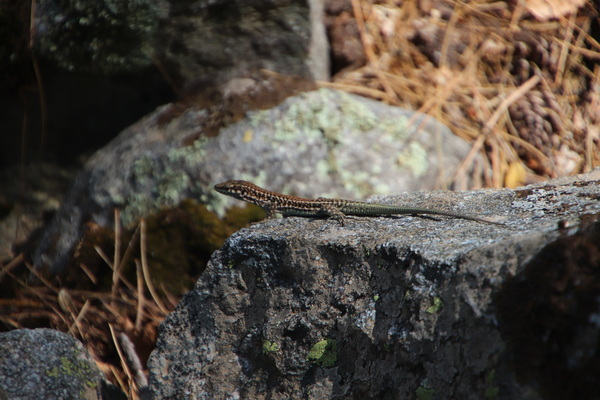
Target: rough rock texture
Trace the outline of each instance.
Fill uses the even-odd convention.
[[[20,400],[39,399],[84,399],[88,400],[107,399],[122,399],[126,397],[114,387],[105,382],[93,359],[77,340],[61,332],[49,329],[20,329],[0,334],[0,399]]]
[[[323,0],[278,0],[266,2],[261,0],[225,1],[185,0],[169,2],[170,8],[168,20],[160,30],[156,48],[157,57],[174,80],[183,86],[215,80],[223,82],[225,78],[239,77],[256,70],[264,68],[284,74],[321,79],[329,79],[328,46],[323,23]]]
[[[75,243],[79,240],[86,224],[91,221],[103,226],[112,226],[114,207],[122,208],[122,220],[127,226],[141,216],[165,206],[175,206],[185,197],[200,199],[221,215],[234,201],[214,192],[211,184],[231,178],[251,180],[257,184],[271,189],[309,197],[332,196],[361,199],[370,194],[398,193],[407,190],[430,189],[443,184],[442,170],[449,178],[469,151],[470,146],[432,118],[414,112],[334,90],[322,89],[296,95],[269,109],[245,112],[256,101],[283,89],[268,80],[258,83],[251,79],[233,80],[223,91],[223,102],[212,108],[189,104],[173,104],[163,107],[124,131],[114,140],[90,158],[42,239],[34,258],[36,267],[61,272]],[[231,121],[230,113],[241,113],[240,119]],[[228,109],[221,104],[237,105]]]
[[[354,219],[342,228],[336,222],[295,218],[269,221],[238,232],[215,254],[198,283],[161,325],[157,346],[149,361],[151,389],[157,399],[254,398],[258,399],[325,398],[398,399],[529,399],[600,398],[598,380],[600,324],[600,279],[597,275],[600,257],[600,169],[582,178],[549,182],[516,190],[410,194],[379,199],[401,204],[444,207],[506,223],[507,228],[449,218],[438,220],[413,217]]]
[[[182,1],[114,0],[91,1],[79,0],[62,4],[52,0],[42,0],[37,3],[33,43],[38,54],[59,67],[70,71],[91,72],[103,75],[140,70],[156,62],[178,88],[187,87],[198,81],[220,81],[245,75],[252,71],[263,68],[282,73],[325,80],[329,77],[328,48],[323,21],[323,0],[226,1],[186,0]]]
[[[58,2],[50,0],[41,0],[36,4],[34,18],[33,43],[38,54],[63,69],[80,72],[90,72],[102,74],[138,70],[151,64],[154,42],[161,19],[167,18],[168,4],[163,0],[139,0],[135,1],[113,0]]]
[[[14,256],[13,243],[22,243],[35,230],[42,226],[43,221],[40,217],[46,212],[57,210],[61,201],[76,174],[67,169],[44,163],[36,165],[29,165],[22,169],[12,168],[5,170],[0,170],[0,260],[7,260]]]

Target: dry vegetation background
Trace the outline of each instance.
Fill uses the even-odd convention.
[[[587,171],[600,165],[599,145],[600,139],[600,86],[598,13],[593,3],[569,0],[489,1],[439,1],[433,0],[376,2],[352,0],[330,3],[330,30],[334,36],[333,43],[342,44],[333,50],[337,58],[363,65],[357,68],[350,67],[335,76],[333,86],[432,115],[452,129],[454,133],[474,144],[471,156],[464,161],[465,166],[473,161],[472,154],[484,150],[490,166],[481,171],[481,186],[512,187],[535,181]]]
[[[477,153],[484,154],[487,165],[479,170],[480,186],[512,187],[535,181],[588,171],[600,165],[600,66],[600,31],[596,4],[583,1],[558,0],[502,1],[340,1],[327,2],[327,24],[331,42],[334,66],[340,69],[331,82],[320,83],[432,115],[472,144],[472,152],[462,165],[466,170]],[[41,278],[42,286],[30,286],[15,267],[22,264],[22,255],[0,268],[0,283],[10,280],[16,289],[0,300],[0,319],[3,329],[49,326],[71,334],[84,343],[108,377],[134,399],[139,398],[138,385],[144,385],[143,373],[128,358],[138,356],[143,366],[154,344],[159,323],[179,300],[163,287],[154,287],[146,255],[145,225],[142,221],[136,231],[125,237],[118,228],[107,236],[110,242],[93,244],[96,258],[103,267],[92,269],[80,262],[80,276],[89,283],[89,289]],[[135,265],[135,271],[126,277],[120,268],[128,261]],[[135,350],[127,350],[128,341],[134,342]]]

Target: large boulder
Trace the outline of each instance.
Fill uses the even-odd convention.
[[[506,227],[442,217],[438,220],[413,217],[350,219],[344,227],[333,221],[293,218],[273,220],[237,232],[215,254],[195,287],[161,325],[157,346],[149,361],[150,387],[157,399],[176,399],[187,397],[198,399],[229,398],[277,399],[304,398],[535,399],[600,398],[597,380],[600,363],[598,343],[600,231],[600,169],[586,177],[558,180],[514,190],[497,190],[451,193],[425,193],[379,198],[381,202],[450,209],[504,223]]]

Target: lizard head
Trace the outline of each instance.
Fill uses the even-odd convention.
[[[256,194],[261,190],[257,186],[249,182],[241,180],[229,180],[224,182],[216,184],[214,188],[217,192],[233,197],[240,200],[248,201],[254,203],[256,202]]]

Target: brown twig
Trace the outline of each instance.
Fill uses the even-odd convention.
[[[115,295],[118,283],[120,279],[121,264],[120,260],[121,242],[121,233],[120,212],[118,208],[114,209],[114,237],[115,235],[114,244],[113,267],[113,273],[112,288],[111,292],[114,297]]]
[[[137,303],[135,323],[135,331],[140,333],[141,329],[142,319],[144,307],[145,300],[144,293],[144,283],[143,274],[140,262],[137,260],[135,260],[136,269],[137,287]]]
[[[151,295],[153,300],[164,314],[168,314],[168,309],[164,305],[160,299],[157,293],[151,280],[148,265],[147,259],[146,244],[146,224],[144,219],[142,218],[140,222],[140,250],[142,270],[145,282]]]

